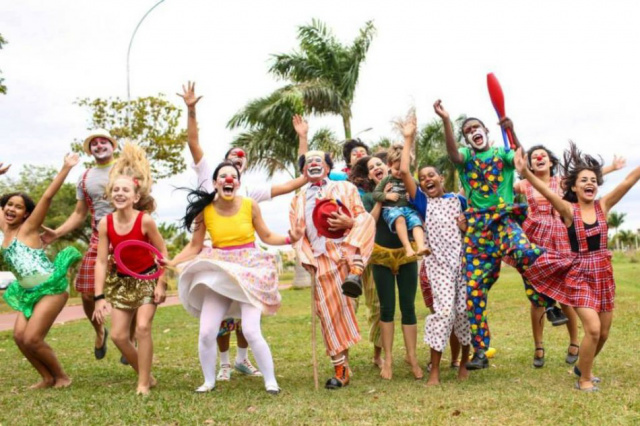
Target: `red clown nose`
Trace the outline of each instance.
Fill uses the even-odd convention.
[[[234,182],[234,178],[231,176],[227,176],[225,179],[225,183],[232,184]]]
[[[246,156],[245,155],[244,151],[240,150],[237,150],[235,153],[238,158],[242,158]]]
[[[541,161],[543,158],[544,157],[540,155],[536,157],[537,161]]]

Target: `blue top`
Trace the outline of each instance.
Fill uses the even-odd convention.
[[[329,172],[328,178],[333,181],[347,181],[348,179],[348,174],[343,171],[333,170]]]
[[[427,206],[428,202],[428,198],[424,192],[419,188],[416,190],[416,195],[415,199],[411,198],[410,197],[410,201],[414,206],[420,215],[424,222],[426,220]],[[449,198],[458,197],[460,201],[462,210],[466,210],[468,206],[467,201],[465,197],[459,194],[451,193],[445,193],[441,198]]]

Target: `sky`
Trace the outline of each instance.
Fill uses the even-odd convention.
[[[343,43],[350,43],[367,20],[374,20],[377,32],[362,68],[353,108],[353,133],[372,127],[360,137],[373,144],[382,136],[393,136],[391,121],[415,105],[420,125],[436,118],[432,105],[439,98],[454,117],[462,113],[484,119],[497,143],[502,143],[496,117],[486,90],[486,74],[491,71],[499,78],[505,95],[507,111],[524,146],[543,144],[560,155],[571,138],[586,152],[600,155],[609,163],[615,154],[627,157],[627,168],[607,177],[600,194],[604,194],[640,164],[640,134],[632,123],[639,121],[640,55],[631,53],[640,47],[640,3],[624,1],[439,1],[254,1],[166,0],[148,15],[135,36],[130,59],[131,97],[164,94],[181,108],[184,102],[175,94],[187,80],[196,81],[196,93],[204,96],[198,105],[200,140],[208,158],[214,164],[221,160],[235,132],[226,129],[227,120],[250,100],[268,94],[283,83],[267,74],[271,55],[295,49],[297,28],[315,18],[323,20]],[[9,43],[0,52],[0,66],[9,94],[0,96],[0,162],[12,164],[12,177],[26,164],[59,166],[72,141],[88,135],[89,113],[73,103],[78,98],[114,97],[127,98],[126,52],[134,27],[156,0],[74,0],[38,1],[0,1],[0,32]],[[158,221],[175,222],[184,214],[185,200],[172,189],[196,184],[194,173],[189,169],[180,175],[157,183],[152,193],[158,201]],[[285,212],[292,196],[283,196],[261,205],[266,223],[274,231],[285,233],[289,226]],[[640,229],[640,189],[638,185],[614,209],[627,214],[623,229]],[[326,125],[342,136],[340,117],[309,117],[311,130]],[[248,184],[265,182],[265,174],[258,172],[242,177]],[[67,180],[74,183],[83,170],[77,166]],[[287,180],[286,174],[275,175],[273,183]]]

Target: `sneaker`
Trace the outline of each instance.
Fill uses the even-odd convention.
[[[546,311],[547,320],[552,323],[553,326],[560,326],[565,324],[568,322],[568,318],[566,316],[559,307],[555,306],[551,306],[546,308],[545,313]]]
[[[222,364],[219,371],[217,375],[217,381],[230,381],[232,369],[230,364]]]
[[[484,350],[478,349],[474,354],[470,361],[466,362],[465,366],[467,370],[477,370],[481,369],[488,368],[488,359],[486,355]]]
[[[345,296],[352,298],[357,298],[361,295],[363,291],[362,289],[361,276],[353,274],[349,274],[345,280],[342,285],[342,291]]]
[[[248,359],[244,359],[241,363],[236,362],[234,368],[239,372],[246,375],[251,376],[258,377],[262,377],[262,373],[258,369],[254,367]]]
[[[345,387],[349,384],[350,379],[348,367],[344,365],[339,365],[335,366],[335,376],[329,379],[325,384],[325,388],[331,390],[337,389]]]

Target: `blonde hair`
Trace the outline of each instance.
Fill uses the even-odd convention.
[[[404,143],[394,143],[387,149],[387,155],[386,162],[387,160],[387,165],[391,165],[397,162],[401,161],[402,153],[404,147]],[[410,163],[413,163],[414,159],[414,154],[412,149],[410,155]]]
[[[109,199],[111,199],[111,193],[115,182],[118,178],[123,177],[129,178],[133,181],[136,194],[140,194],[140,199],[134,206],[135,209],[152,213],[156,208],[156,204],[154,198],[150,195],[151,189],[153,183],[149,163],[145,151],[136,143],[130,141],[126,141],[116,162],[113,166],[109,174],[109,181],[106,189],[106,193]]]

